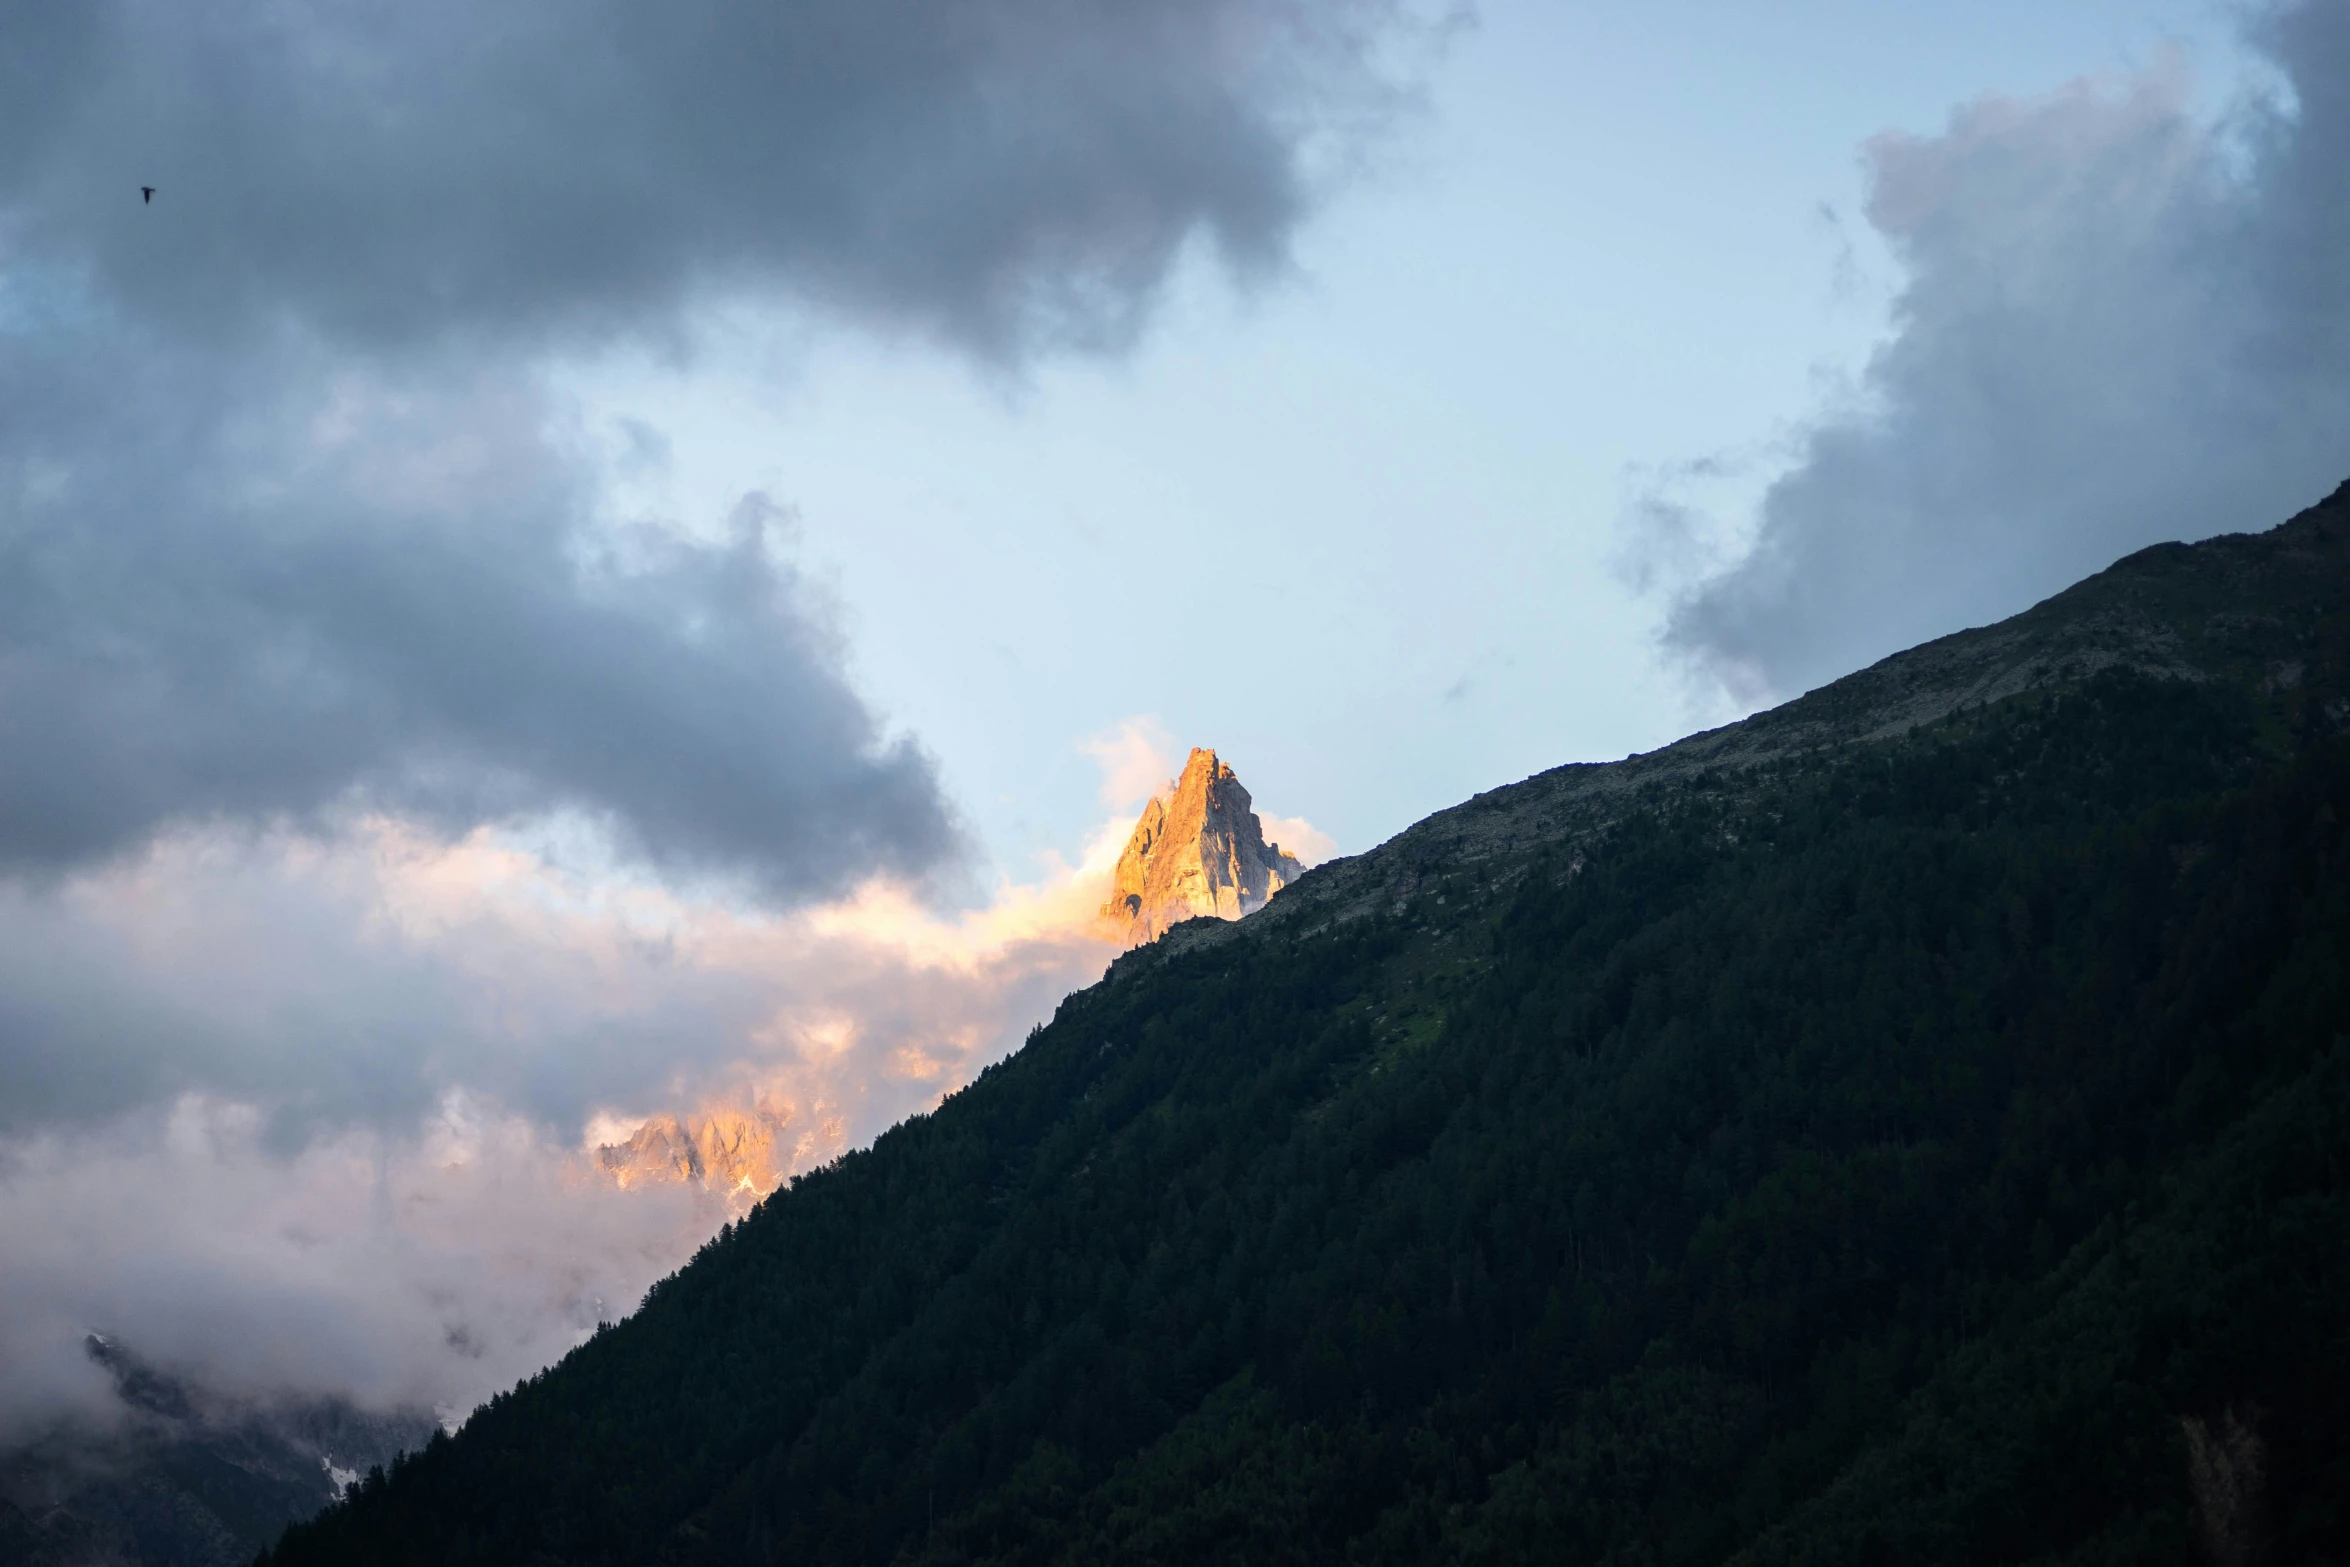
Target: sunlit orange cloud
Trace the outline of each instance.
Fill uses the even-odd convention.
[[[940,912],[907,887],[877,877],[836,902],[780,916],[686,896],[649,884],[585,883],[487,832],[443,845],[396,821],[369,821],[355,843],[369,856],[375,908],[403,942],[430,946],[477,972],[480,1027],[496,1030],[499,1012],[537,991],[518,955],[559,953],[557,983],[585,973],[595,1005],[616,1016],[651,1012],[667,990],[723,994],[731,1037],[679,1041],[630,1099],[595,1105],[583,1133],[589,1143],[607,1142],[653,1115],[760,1109],[790,1128],[798,1151],[777,1173],[818,1161],[933,1103],[1010,1047],[1067,992],[1095,980],[1117,948],[1097,927],[1107,864],[1055,865],[1035,883],[1005,883],[983,908]]]
[[[1304,866],[1310,868],[1330,858],[1336,851],[1336,840],[1301,817],[1279,817],[1259,811],[1258,813],[1264,838],[1297,857]]]
[[[1115,816],[1132,817],[1149,797],[1167,787],[1180,768],[1184,753],[1161,721],[1154,716],[1146,715],[1127,719],[1081,742],[1081,750],[1094,759],[1102,773],[1101,804]]]
[[[1104,815],[1072,864],[1052,858],[1028,881],[1003,880],[980,908],[941,909],[905,885],[875,877],[837,901],[782,914],[670,886],[485,828],[453,842],[392,816],[362,818],[338,835],[178,833],[137,860],[77,879],[63,894],[63,925],[45,907],[0,908],[0,932],[13,942],[80,943],[41,963],[44,974],[84,969],[112,992],[139,992],[168,1014],[179,1081],[230,1097],[300,1098],[322,1074],[333,1079],[313,1096],[330,1119],[339,1112],[326,1089],[360,1083],[376,1112],[406,1075],[410,1106],[456,1087],[600,1147],[654,1117],[730,1108],[788,1128],[789,1174],[932,1104],[1012,1047],[1070,991],[1094,981],[1119,945],[1096,925],[1110,873],[1141,802],[1167,782],[1177,751],[1161,724],[1130,719],[1084,744],[1102,768]],[[1302,819],[1267,818],[1267,833],[1311,864],[1331,842]],[[224,1041],[209,1064],[186,1040]]]
[[[458,1409],[560,1353],[782,1178],[840,1155],[976,1077],[1122,949],[1096,922],[1136,808],[1172,771],[1175,748],[1155,723],[1137,719],[1088,744],[1104,771],[1104,815],[1074,864],[1054,859],[970,909],[942,909],[879,877],[834,902],[783,914],[667,886],[486,829],[452,842],[394,817],[365,817],[336,834],[184,832],[47,894],[0,886],[0,971],[10,994],[80,1022],[70,1061],[89,1109],[0,1118],[0,1320],[0,1426],[32,1406],[90,1394],[76,1334],[113,1323],[153,1355],[202,1360],[233,1385],[347,1390],[371,1400],[423,1396]],[[287,1349],[242,1363],[234,1322],[267,1321]],[[156,1302],[208,1301],[183,1332]],[[1318,837],[1302,822],[1270,830],[1301,849]]]
[[[148,1072],[163,1096],[0,1138],[0,1439],[68,1413],[102,1419],[109,1399],[78,1347],[85,1331],[119,1333],[142,1353],[244,1395],[341,1392],[370,1403],[424,1400],[461,1415],[490,1392],[556,1358],[784,1176],[834,1157],[940,1098],[1007,1051],[1069,991],[1095,980],[1118,947],[1093,930],[1104,878],[1061,865],[971,911],[941,911],[880,880],[833,904],[779,916],[617,877],[581,876],[486,831],[449,843],[393,818],[370,818],[328,843],[296,835],[180,834],[131,863],[77,879],[51,901],[0,891],[0,960],[57,975],[62,1005],[88,1010],[111,1080]],[[271,1117],[287,1105],[317,1107],[289,1147]],[[642,1171],[603,1152],[635,1138],[652,1156]]]

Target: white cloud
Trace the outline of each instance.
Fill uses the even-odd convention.
[[[602,1320],[620,1316],[720,1220],[718,1200],[684,1186],[617,1191],[529,1123],[453,1092],[421,1123],[398,1135],[352,1128],[313,1140],[291,1156],[271,1151],[264,1116],[254,1107],[198,1095],[94,1125],[51,1129],[8,1143],[0,1164],[0,1439],[32,1435],[51,1419],[103,1412],[109,1391],[80,1350],[85,1333],[102,1332],[219,1392],[248,1398],[333,1393],[375,1406],[435,1404],[463,1409],[562,1354]]]
[[[2328,493],[2350,470],[2350,289],[2333,257],[2350,222],[2350,15],[2337,6],[2300,6],[2262,23],[2256,37],[2289,82],[2294,103],[2245,102],[2217,121],[2197,112],[2187,67],[2175,58],[2137,77],[2076,82],[2042,97],[1984,97],[1959,108],[1939,135],[1883,134],[1865,148],[1872,191],[1866,214],[1906,272],[1888,339],[1870,361],[1853,399],[1824,413],[1763,499],[1750,548],[1726,570],[1695,585],[1672,609],[1668,641],[1751,702],[1795,693],[1922,639],[2010,614],[2146,543],[2270,526]],[[1653,517],[1635,562],[1670,562],[1710,535],[1669,506]]]
[[[1125,719],[1082,742],[1081,749],[1096,761],[1102,773],[1100,801],[1115,817],[1132,818],[1148,799],[1170,787],[1182,765],[1184,753],[1162,721],[1153,714]]]
[[[1333,856],[1337,848],[1335,839],[1301,817],[1277,817],[1259,811],[1258,815],[1263,833],[1267,841],[1296,856],[1308,869]]]
[[[936,1101],[1006,1052],[1119,950],[1094,929],[1105,870],[1057,866],[967,912],[940,912],[904,884],[876,877],[836,901],[783,913],[686,892],[600,864],[569,868],[485,828],[453,841],[380,815],[347,823],[337,835],[191,830],[165,835],[138,857],[40,889],[0,883],[0,992],[17,1023],[0,1036],[9,1125],[0,1147],[0,1441],[64,1408],[101,1408],[107,1395],[80,1355],[81,1334],[97,1329],[226,1391],[334,1393],[462,1407],[559,1355],[600,1316],[619,1316],[745,1199],[674,1185],[615,1186],[591,1155],[654,1114],[755,1106],[780,1128],[777,1174],[819,1163]]]

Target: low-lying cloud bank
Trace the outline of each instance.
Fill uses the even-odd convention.
[[[2350,8],[2315,2],[2276,9],[2250,22],[2250,42],[2278,71],[2287,97],[2237,104],[2215,121],[2195,113],[2186,66],[2175,60],[2134,79],[2078,82],[2038,98],[1984,97],[1960,108],[1939,136],[1888,133],[1867,143],[1868,217],[1905,271],[1888,339],[1867,365],[1852,404],[1821,419],[1763,501],[1750,553],[1682,594],[1671,613],[1666,641],[1749,702],[1797,693],[1919,640],[2008,615],[2146,543],[2269,526],[2331,491],[2350,469],[2350,199]],[[1642,557],[1687,555],[1684,514],[1660,507]]]
[[[901,887],[877,879],[843,900],[782,915],[686,898],[652,883],[583,882],[484,832],[450,845],[382,820],[342,841],[193,833],[160,840],[137,862],[0,898],[0,988],[20,1016],[0,1090],[11,1119],[0,1157],[0,1441],[105,1398],[101,1377],[78,1352],[83,1333],[100,1330],[206,1386],[246,1396],[340,1393],[374,1406],[424,1402],[458,1410],[555,1358],[599,1319],[615,1319],[753,1194],[675,1182],[617,1183],[594,1150],[652,1114],[752,1107],[777,1129],[774,1174],[819,1163],[936,1101],[1007,1050],[1067,992],[1095,979],[1115,949],[1092,930],[1101,877],[1066,871],[967,915],[938,914]],[[51,1026],[23,1049],[28,1011]]]
[[[765,1138],[756,1167],[770,1179],[824,1162],[967,1083],[1121,950],[1097,919],[1135,808],[1171,767],[1175,749],[1147,722],[1099,741],[1105,814],[1078,865],[1052,864],[972,911],[939,911],[902,883],[878,876],[832,902],[780,912],[599,869],[564,869],[559,856],[482,828],[453,843],[392,817],[358,821],[337,837],[192,828],[163,837],[139,856],[40,887],[0,885],[0,1116],[0,1447],[65,1417],[103,1418],[112,1394],[80,1344],[94,1330],[209,1389],[246,1399],[340,1395],[374,1408],[423,1404],[459,1414],[620,1315],[758,1191],[656,1178],[619,1180],[598,1153],[655,1117],[747,1116]]]
[[[576,1127],[599,1110],[716,1091],[730,1073],[792,1070],[891,1119],[933,1093],[1011,1017],[1050,1008],[1093,943],[1074,872],[1038,886],[1008,888],[984,911],[938,913],[902,885],[877,878],[842,900],[781,914],[680,894],[648,880],[578,876],[484,829],[452,844],[392,819],[377,819],[330,843],[287,832],[257,839],[200,831],[161,840],[138,860],[45,889],[0,889],[0,988],[15,1016],[0,1062],[0,1097],[16,1130],[65,1118],[94,1119],[194,1091],[273,1105],[275,1135],[296,1139],[315,1123],[401,1124],[428,1112],[450,1088],[477,1092],[550,1125]]]
[[[376,1408],[437,1405],[457,1417],[490,1392],[549,1363],[603,1320],[619,1316],[724,1216],[700,1189],[671,1186],[621,1194],[598,1186],[537,1128],[453,1093],[427,1121],[396,1134],[347,1128],[288,1154],[271,1149],[262,1114],[253,1107],[198,1095],[100,1124],[47,1130],[0,1147],[0,1242],[11,1262],[0,1276],[0,1450],[66,1422],[102,1426],[120,1417],[110,1377],[82,1351],[85,1334],[101,1332],[214,1396],[261,1401],[328,1395]]]

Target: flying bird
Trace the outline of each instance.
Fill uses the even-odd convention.
[[[152,198],[155,193],[155,187],[141,186],[142,192],[143,204],[151,204]]]

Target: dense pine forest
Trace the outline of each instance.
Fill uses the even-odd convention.
[[[284,1537],[267,1564],[1052,1563],[2350,1561],[2350,765],[2350,492],[2279,529],[2145,552],[2008,624],[1929,645],[1767,716],[1613,767],[1562,769],[1449,812],[1373,854],[1320,869],[1240,925],[1194,924],[1133,955],[940,1109],[781,1189],[611,1328]]]

